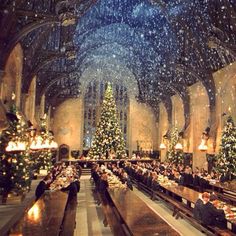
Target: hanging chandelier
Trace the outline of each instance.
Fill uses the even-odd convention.
[[[58,148],[58,144],[53,140],[48,140],[50,139],[43,140],[42,136],[38,135],[32,140],[32,141],[30,145],[30,149],[32,150],[49,149],[54,149]]]
[[[199,150],[202,151],[207,151],[208,147],[206,144],[206,140],[204,139],[202,139],[200,145],[198,147]]]
[[[26,149],[27,143],[22,141],[10,141],[7,146],[5,150],[8,152],[23,151],[27,150]]]
[[[179,142],[175,145],[175,150],[182,150],[183,148],[182,144]]]
[[[166,145],[163,143],[161,143],[159,147],[161,150],[162,150],[166,149]]]

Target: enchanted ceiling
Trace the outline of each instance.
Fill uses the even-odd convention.
[[[22,92],[27,93],[31,81],[34,75],[37,75],[37,103],[42,94],[46,94],[47,104],[51,104],[59,98],[64,99],[71,97],[79,97],[81,80],[85,78],[84,73],[90,71],[95,78],[97,73],[103,72],[104,80],[108,80],[113,75],[110,71],[123,72],[119,78],[124,83],[132,76],[137,82],[139,88],[137,99],[152,106],[155,112],[158,113],[158,104],[161,100],[166,107],[167,111],[171,113],[171,105],[170,96],[177,93],[183,101],[186,118],[189,113],[189,96],[187,87],[200,80],[208,93],[211,110],[214,106],[216,93],[212,73],[236,60],[236,0],[99,0],[13,0],[0,0],[0,50],[1,54],[0,63],[0,69],[4,70],[7,57],[16,44],[20,42],[25,53]]]

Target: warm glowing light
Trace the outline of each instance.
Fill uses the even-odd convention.
[[[46,169],[40,169],[39,172],[40,175],[45,176],[49,173],[48,172]]]
[[[6,149],[7,152],[18,151],[25,151],[26,149],[26,143],[21,141],[10,141],[7,146]]]
[[[162,150],[166,149],[166,145],[163,143],[161,143],[159,147],[160,147],[161,151]]]
[[[58,148],[58,144],[54,141],[50,141],[49,139],[43,140],[44,139],[40,136],[36,136],[31,143],[30,148],[30,149],[34,150],[43,149],[54,149]]]
[[[45,149],[50,149],[50,142],[47,138],[42,144],[42,148]]]
[[[198,147],[199,150],[201,151],[205,151],[209,148],[208,147],[206,144],[206,140],[202,139],[200,145]]]
[[[58,144],[54,141],[52,141],[50,145],[52,149],[57,149],[58,148]]]
[[[33,150],[42,149],[42,141],[43,141],[41,136],[36,136],[31,143],[30,148],[31,149]]]
[[[183,148],[182,144],[178,142],[175,146],[175,149],[178,150],[182,150]]]
[[[39,222],[40,218],[40,209],[38,203],[37,203],[32,206],[34,207],[31,207],[27,214],[28,217],[30,221],[32,221],[36,223]]]

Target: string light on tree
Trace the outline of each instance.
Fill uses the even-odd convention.
[[[54,138],[52,132],[49,131],[47,127],[47,118],[46,113],[40,120],[40,130],[39,134],[34,137],[31,143],[30,148],[32,150],[31,154],[31,158],[34,160],[33,165],[33,169],[38,173],[42,170],[48,170],[51,168],[52,164],[52,150],[50,149],[56,149],[58,146],[56,142],[52,139]]]
[[[170,140],[168,148],[167,157],[168,161],[172,163],[179,164],[179,163],[183,163],[183,149],[182,145],[179,141],[179,133],[177,128],[175,128],[171,131],[170,136]]]
[[[17,194],[20,194],[24,192],[29,190],[31,182],[30,175],[30,164],[28,142],[28,127],[22,115],[16,109],[15,105],[13,105],[9,113],[9,117],[14,118],[9,121],[9,128],[3,131],[0,140],[1,149],[0,158],[0,182],[4,183],[4,190],[6,194],[11,191]]]
[[[117,113],[115,101],[113,97],[113,92],[110,83],[108,83],[107,88],[105,92],[104,98],[102,106],[101,117],[96,130],[95,135],[93,139],[92,146],[88,154],[90,158],[99,159],[104,158],[108,155],[113,158],[126,158],[127,156],[125,149],[125,144],[122,132],[119,126],[119,123],[117,117]]]
[[[217,154],[216,169],[217,171],[222,174],[230,174],[236,175],[236,127],[234,123],[233,118],[229,116],[224,126],[221,139],[220,150],[218,156]]]

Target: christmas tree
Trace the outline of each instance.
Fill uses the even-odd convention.
[[[52,166],[52,151],[50,147],[50,144],[53,140],[53,134],[48,130],[47,125],[46,118],[46,114],[44,117],[40,119],[40,133],[35,138],[35,142],[36,146],[38,144],[40,145],[40,149],[36,149],[31,151],[31,158],[33,161],[33,163],[32,168],[34,172],[39,173],[41,169],[42,170],[50,170],[50,169]]]
[[[125,144],[121,130],[118,123],[116,106],[115,101],[113,97],[113,93],[112,88],[110,84],[108,84],[106,89],[102,106],[100,121],[98,124],[92,144],[92,146],[88,154],[88,157],[98,159],[107,156],[112,153],[118,158],[126,158]]]
[[[178,164],[183,163],[183,153],[182,149],[177,149],[176,146],[177,142],[178,144],[179,138],[179,133],[177,128],[175,128],[171,131],[170,135],[170,139],[168,147],[167,158],[170,163]]]
[[[224,126],[221,139],[220,150],[218,155],[217,156],[216,165],[215,169],[221,174],[226,173],[224,174],[229,173],[235,175],[236,175],[236,129],[235,125],[231,116],[229,116]]]
[[[9,121],[9,125],[8,129],[4,130],[1,135],[0,142],[0,185],[5,195],[6,194],[11,191],[17,194],[19,194],[29,190],[31,182],[30,174],[30,170],[29,149],[27,144],[28,138],[28,133],[27,131],[28,127],[22,116],[17,111],[13,109],[8,115],[16,118]]]

